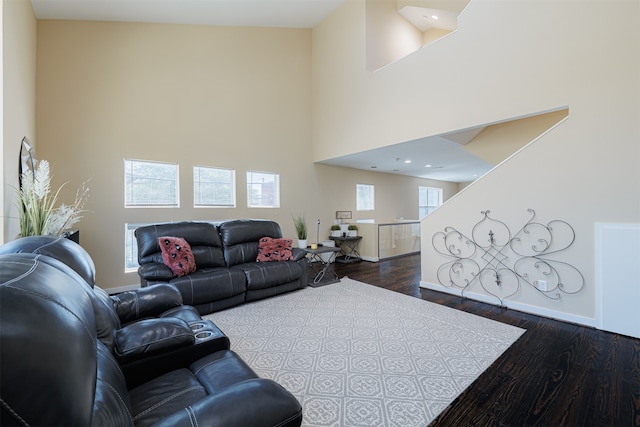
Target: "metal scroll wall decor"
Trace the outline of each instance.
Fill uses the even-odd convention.
[[[476,282],[490,295],[498,299],[502,307],[506,299],[515,295],[522,286],[528,286],[548,298],[555,300],[560,299],[562,294],[575,294],[584,287],[584,278],[580,272],[570,264],[554,259],[558,253],[572,246],[575,240],[575,231],[567,222],[560,220],[552,220],[545,224],[535,221],[536,212],[532,209],[527,209],[530,218],[515,234],[505,223],[491,217],[489,210],[480,212],[484,217],[474,226],[469,237],[454,227],[445,227],[444,231],[435,233],[431,241],[436,252],[452,260],[441,265],[437,273],[439,283],[443,286],[462,289],[462,293]]]

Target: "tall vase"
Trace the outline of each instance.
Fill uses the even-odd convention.
[[[305,239],[299,239],[298,242],[298,248],[302,249],[306,249],[307,247],[307,240]]]

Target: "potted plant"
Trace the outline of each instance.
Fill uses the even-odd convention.
[[[357,235],[357,231],[358,229],[356,225],[352,224],[351,224],[348,226],[347,237],[356,237]]]
[[[307,228],[305,219],[303,214],[299,214],[292,217],[296,231],[298,239],[298,247],[301,249],[305,249],[307,246]]]
[[[341,231],[340,226],[339,224],[335,224],[330,227],[331,233],[330,232],[331,237],[340,237],[341,235]]]
[[[20,189],[18,191],[18,201],[20,209],[20,237],[39,235],[51,235],[60,236],[69,230],[82,218],[83,208],[88,198],[89,190],[84,183],[78,190],[73,205],[67,205],[62,203],[59,207],[55,207],[59,194],[64,184],[54,191],[51,186],[50,164],[45,160],[41,160],[34,169],[28,169],[22,173]]]

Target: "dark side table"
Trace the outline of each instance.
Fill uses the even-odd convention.
[[[324,246],[318,246],[317,250],[308,248],[302,249],[304,251],[309,255],[308,258],[309,265],[315,274],[313,278],[308,282],[309,286],[316,287],[339,282],[340,280],[331,265],[336,253],[340,252],[340,248]],[[323,254],[331,254],[326,259],[321,256]]]
[[[330,237],[330,239],[335,241],[337,246],[340,247],[342,255],[336,257],[336,262],[345,263],[352,263],[361,261],[362,259],[357,249],[358,246],[363,236],[355,236],[353,237]]]

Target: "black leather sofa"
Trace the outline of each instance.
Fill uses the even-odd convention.
[[[200,314],[207,314],[247,302],[265,298],[306,287],[308,280],[308,263],[305,252],[296,247],[292,249],[294,260],[281,262],[257,262],[259,240],[264,237],[282,238],[281,228],[276,222],[265,220],[233,220],[214,224],[206,222],[173,222],[140,227],[135,232],[138,247],[139,275],[143,287],[160,283],[169,283],[176,286],[182,295],[184,303],[195,307]],[[161,251],[157,238],[164,236],[182,237],[188,242],[195,258],[196,272],[183,276],[175,276],[170,268],[163,263]]]
[[[69,267],[84,283],[79,292],[86,292],[94,307],[98,337],[113,354],[123,371],[129,387],[134,387],[157,375],[185,365],[213,352],[230,348],[229,339],[211,321],[203,320],[195,308],[183,304],[181,294],[174,286],[167,284],[120,293],[112,296],[95,284],[95,266],[89,254],[78,244],[66,238],[50,236],[31,236],[15,240],[0,246],[0,254],[36,254],[38,260],[63,269]]]
[[[40,253],[22,253],[0,254],[0,425],[93,426],[299,426],[302,420],[301,405],[290,393],[273,381],[260,378],[231,350],[216,351],[187,364],[180,360],[169,372],[155,374],[133,388],[127,386],[127,381],[109,346],[110,334],[102,335],[105,309],[96,306],[100,301],[81,274],[56,258]],[[130,325],[141,325],[143,319]]]

